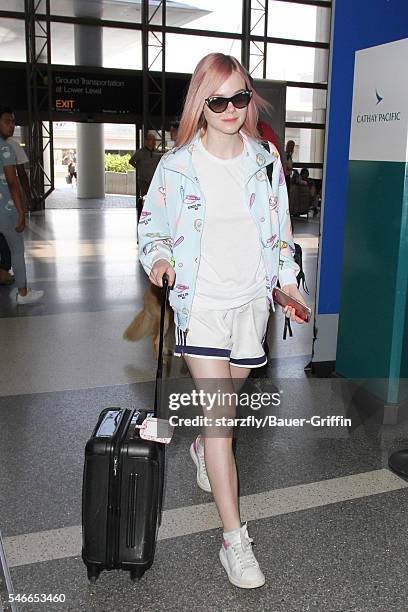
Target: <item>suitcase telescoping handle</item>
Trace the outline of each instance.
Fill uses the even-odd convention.
[[[164,333],[164,326],[169,284],[169,276],[165,273],[162,278],[162,282],[163,284],[162,289],[161,306],[160,327],[158,358],[155,387],[154,412],[154,416],[158,418],[167,418],[167,414],[164,414],[162,402],[162,381],[163,359]]]

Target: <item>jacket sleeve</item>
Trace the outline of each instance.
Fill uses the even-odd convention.
[[[167,215],[165,185],[165,174],[162,159],[158,165],[145,198],[142,214],[138,226],[138,241],[139,259],[147,275],[149,275],[155,262],[160,259],[164,259],[170,262],[172,255],[173,240],[171,234]]]
[[[297,284],[296,277],[300,270],[299,266],[295,263],[293,255],[295,251],[290,218],[288,196],[284,172],[279,155],[273,165],[272,185],[274,196],[277,197],[280,232],[280,251],[278,279],[281,287],[290,284]]]

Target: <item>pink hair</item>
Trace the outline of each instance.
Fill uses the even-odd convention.
[[[200,60],[192,76],[187,94],[179,127],[176,146],[180,146],[190,143],[199,128],[205,129],[207,124],[203,112],[204,100],[215,93],[219,86],[235,71],[244,79],[245,87],[252,90],[253,94],[249,104],[246,119],[241,129],[244,134],[255,139],[261,139],[257,129],[258,109],[266,109],[270,104],[258,95],[251,84],[251,79],[248,73],[235,57],[218,53],[211,53]]]

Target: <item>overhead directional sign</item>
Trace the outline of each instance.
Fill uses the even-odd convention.
[[[132,114],[141,113],[142,96],[136,75],[125,75],[115,76],[95,73],[63,72],[53,72],[53,98],[52,102],[53,110],[71,113],[85,113]]]

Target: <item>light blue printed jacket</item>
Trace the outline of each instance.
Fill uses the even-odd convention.
[[[175,323],[187,335],[201,253],[201,238],[205,216],[205,200],[192,161],[192,153],[199,137],[198,133],[192,143],[171,150],[161,158],[146,196],[138,227],[139,258],[148,276],[156,260],[165,259],[174,267],[176,275],[174,286],[169,295],[169,301],[175,313]],[[266,274],[266,294],[273,309],[272,291],[279,280],[281,286],[294,283],[299,269],[293,258],[294,248],[288,205],[288,199],[285,179],[279,155],[276,149],[270,144],[271,154],[260,143],[243,135],[246,149],[246,162],[245,199],[259,234]],[[268,180],[266,167],[273,162],[272,182]],[[236,248],[246,248],[243,243]]]

